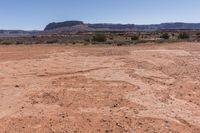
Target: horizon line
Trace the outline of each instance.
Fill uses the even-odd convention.
[[[123,25],[137,25],[135,26],[142,25],[154,25],[167,24],[171,24],[175,23],[174,24],[178,23],[189,24],[200,24],[200,22],[191,22],[175,21],[168,22],[152,23],[145,23],[147,24],[143,23],[138,24],[140,23],[120,23],[104,22],[89,22],[78,20],[67,20],[65,21],[58,21],[50,22],[43,27],[44,28],[38,29],[33,29],[35,28],[31,29],[22,29],[24,28],[20,29],[16,28],[10,29],[11,28],[5,29],[0,29],[0,31],[34,31],[32,32],[37,31],[43,31],[48,24],[53,23],[59,23],[71,21],[80,21],[84,23],[85,24],[109,24],[118,25],[116,24]]]

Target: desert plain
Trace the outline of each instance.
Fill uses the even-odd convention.
[[[0,133],[99,133],[146,133],[200,133],[200,43],[180,42],[181,43],[147,44],[143,44],[132,46],[83,46],[47,45],[42,44],[32,45],[18,45],[0,46]]]

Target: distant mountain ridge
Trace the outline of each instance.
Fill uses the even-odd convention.
[[[59,32],[67,31],[65,32],[76,31],[150,31],[167,30],[186,29],[200,29],[200,23],[184,23],[180,22],[172,23],[166,23],[156,24],[144,25],[126,24],[110,24],[106,23],[90,24],[85,23],[81,21],[64,21],[66,22],[52,23],[48,24],[45,28],[44,31],[55,31]]]
[[[31,31],[17,30],[0,30],[0,37],[17,37],[24,36],[22,37],[27,36],[31,36],[36,35],[42,31]]]
[[[138,31],[148,31],[146,32],[165,30],[185,30],[183,29],[190,30],[200,30],[200,23],[181,23],[183,22],[170,23],[152,24],[146,25],[126,24],[121,24],[103,23],[99,23],[95,24],[85,23],[82,21],[66,21],[64,22],[57,22],[59,23],[54,22],[49,24],[45,27],[43,31],[34,31],[14,30],[0,30],[0,37],[21,37],[33,36],[42,35],[61,34],[67,32],[85,32],[89,31],[93,32],[98,31],[123,31],[127,32]]]

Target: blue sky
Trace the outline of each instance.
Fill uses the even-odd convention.
[[[143,24],[147,24],[167,22],[200,22],[200,0],[0,0],[0,29],[13,29],[36,30],[40,30],[44,28],[47,23],[56,21],[54,22],[69,20],[81,20],[85,22],[94,23],[102,22],[105,23],[126,23]]]

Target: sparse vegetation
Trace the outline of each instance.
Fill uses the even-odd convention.
[[[0,38],[0,44],[7,45],[14,44],[18,45],[22,44],[26,45],[33,44],[84,44],[82,45],[89,44],[98,44],[102,43],[110,45],[118,45],[137,44],[149,42],[161,43],[164,42],[175,42],[183,40],[186,41],[200,41],[200,32],[199,30],[195,31],[182,31],[176,30],[178,31],[172,31],[144,32],[107,32],[89,33],[85,33],[65,34],[46,36],[40,36],[20,37],[8,37]]]
[[[1,41],[1,44],[5,45],[9,45],[14,44],[13,42],[8,40],[3,40],[5,41]]]

